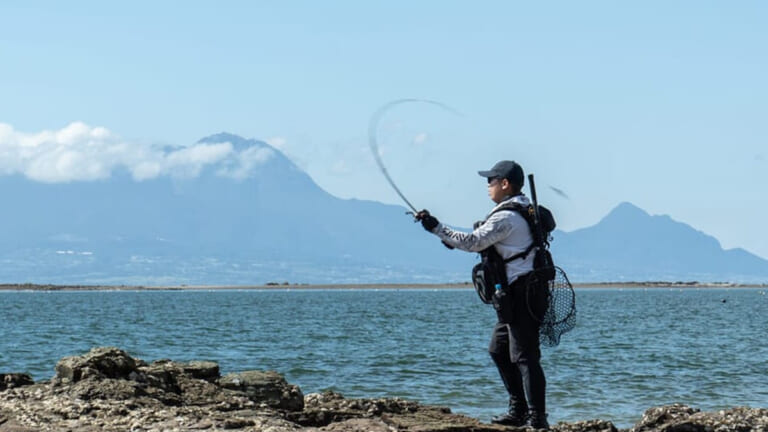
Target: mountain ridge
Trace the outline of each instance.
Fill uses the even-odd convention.
[[[716,280],[768,280],[768,261],[741,248],[724,249],[716,238],[665,215],[651,215],[631,203],[623,202],[611,211],[595,225],[568,232],[559,231],[555,234],[558,241],[553,243],[553,250],[560,255],[563,265],[586,272],[593,278],[620,281],[630,279],[648,280],[647,274],[654,274],[656,279],[687,280],[693,279]]]
[[[259,285],[273,280],[297,283],[437,283],[466,282],[478,255],[444,249],[437,239],[403,217],[404,207],[365,200],[337,198],[323,189],[278,149],[264,142],[223,132],[201,138],[202,151],[218,150],[223,155],[211,163],[199,163],[193,154],[186,154],[193,167],[138,181],[127,171],[116,172],[108,179],[62,183],[39,183],[18,175],[0,177],[0,193],[10,211],[0,212],[0,225],[13,228],[0,231],[0,281],[62,284],[229,285]],[[595,225],[568,232],[555,230],[552,248],[556,261],[577,282],[644,280],[683,280],[752,282],[768,280],[768,261],[740,248],[723,250],[718,240],[666,215],[651,215],[629,202],[621,202]]]

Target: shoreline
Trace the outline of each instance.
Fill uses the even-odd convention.
[[[93,347],[87,353],[61,358],[55,365],[56,376],[49,380],[34,381],[27,373],[0,372],[0,431],[27,432],[69,430],[120,432],[129,430],[210,431],[239,430],[245,432],[268,430],[276,432],[358,431],[383,432],[400,431],[450,431],[503,432],[515,430],[505,426],[486,423],[479,418],[453,412],[450,406],[423,404],[417,401],[398,397],[348,398],[337,392],[326,390],[321,393],[304,393],[298,385],[288,382],[282,373],[272,370],[248,370],[221,375],[219,363],[209,360],[178,361],[163,359],[148,363],[116,347]],[[764,431],[768,425],[768,409],[737,407],[708,412],[679,403],[650,407],[637,416],[640,420],[628,428],[619,428],[612,421],[600,418],[552,422],[552,432],[591,432],[755,430]]]
[[[352,284],[347,283],[333,284],[299,284],[283,283],[279,284],[271,283],[260,285],[160,285],[156,286],[148,285],[50,284],[18,283],[0,283],[0,291],[174,291],[275,290],[291,290],[295,289],[306,290],[380,290],[447,289],[473,289],[472,283],[467,282],[461,283],[374,283]],[[672,288],[687,289],[694,288],[698,289],[739,288],[768,288],[768,283],[756,284],[748,284],[728,282],[666,281],[632,281],[628,282],[607,282],[573,283],[575,289],[584,288],[608,289],[623,288]]]

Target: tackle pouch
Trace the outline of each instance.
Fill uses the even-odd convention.
[[[481,261],[472,268],[472,281],[478,295],[483,303],[491,304],[496,290],[496,285],[503,287],[507,287],[506,273],[504,261],[496,251],[492,246],[481,252]]]

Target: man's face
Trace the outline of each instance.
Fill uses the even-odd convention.
[[[510,185],[507,179],[497,178],[488,178],[488,193],[491,200],[498,204],[509,194],[510,189]]]

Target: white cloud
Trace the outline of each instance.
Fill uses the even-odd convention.
[[[135,180],[141,181],[154,178],[160,176],[163,171],[163,166],[160,162],[156,161],[142,161],[132,168],[132,174]]]
[[[205,165],[214,164],[223,160],[233,152],[233,146],[229,143],[219,143],[217,144],[199,144],[168,153],[164,158],[166,170],[172,174],[179,177],[197,177]]]
[[[221,168],[217,173],[221,175],[237,179],[244,179],[248,177],[254,172],[256,168],[272,158],[275,154],[274,150],[264,147],[251,147],[241,152],[235,162],[229,166]]]
[[[220,175],[241,179],[249,176],[275,154],[272,150],[264,147],[251,147],[239,152],[235,151],[231,143],[208,143],[168,150],[153,145],[126,141],[102,127],[93,127],[81,122],[75,122],[59,130],[30,133],[16,131],[11,125],[0,123],[0,175],[22,175],[33,180],[50,183],[97,180],[110,177],[116,169],[125,169],[138,181],[150,179],[165,175],[188,178],[197,176],[206,166],[221,165],[216,172]]]

